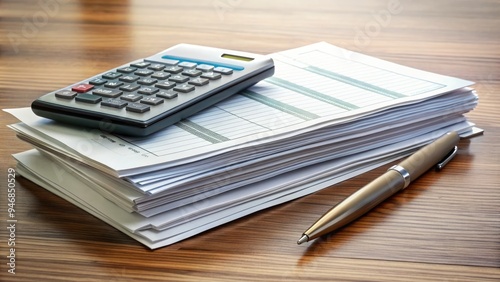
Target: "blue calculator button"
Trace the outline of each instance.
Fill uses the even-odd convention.
[[[167,55],[162,56],[162,58],[163,59],[177,60],[183,62],[178,64],[180,66],[185,63],[191,63],[196,65],[194,67],[199,64],[203,64],[210,65],[216,67],[223,67],[233,69],[231,70],[241,71],[245,69],[243,66],[224,63],[218,62],[206,61],[194,59],[179,57]]]

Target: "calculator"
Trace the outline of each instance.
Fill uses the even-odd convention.
[[[134,61],[44,95],[32,102],[31,108],[36,115],[62,122],[99,129],[113,133],[134,136],[147,136],[190,116],[274,74],[274,62],[269,56],[189,44],[179,44],[147,58]]]

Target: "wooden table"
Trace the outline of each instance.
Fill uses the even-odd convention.
[[[486,132],[483,136],[460,143],[458,156],[440,173],[430,172],[359,220],[337,233],[299,247],[296,242],[302,231],[330,207],[387,169],[383,167],[309,196],[256,213],[173,245],[152,251],[94,217],[21,177],[16,179],[16,275],[8,274],[9,236],[7,206],[7,170],[16,166],[11,154],[32,148],[16,138],[6,125],[17,121],[9,115],[1,113],[0,270],[1,281],[163,281],[168,280],[267,281],[316,280],[339,281],[500,281],[500,67],[500,5],[497,0],[457,1],[448,0],[436,1],[381,0],[375,1],[273,1],[255,0],[149,1],[5,0],[0,2],[0,102],[2,108],[29,106],[32,100],[44,93],[132,60],[150,55],[181,42],[199,44],[266,54],[322,41],[413,67],[475,81],[480,100],[479,106],[467,116]]]

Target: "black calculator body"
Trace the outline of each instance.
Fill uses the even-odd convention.
[[[46,94],[34,101],[31,106],[34,113],[40,116],[62,122],[94,128],[114,133],[135,136],[146,136],[173,124],[198,112],[274,74],[274,63],[270,57],[243,52],[186,44],[180,44],[147,58],[131,62],[58,90]]]

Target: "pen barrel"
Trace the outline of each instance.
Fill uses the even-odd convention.
[[[364,214],[383,201],[404,187],[404,180],[398,172],[391,170],[385,173],[354,193],[343,201],[331,209],[326,213],[306,231],[303,233],[308,236],[310,240],[331,232],[336,230],[353,221]]]
[[[417,178],[427,170],[441,161],[448,155],[457,144],[459,140],[459,135],[455,132],[449,132],[436,140],[432,143],[422,148],[399,164],[397,169],[391,169],[368,184],[331,209],[326,213],[308,229],[303,233],[310,240],[331,232],[355,220],[398,191],[406,187],[409,183]]]
[[[456,132],[452,131],[447,133],[430,144],[422,148],[399,164],[402,167],[409,173],[410,177],[410,182],[414,180],[439,162],[443,160],[448,153],[456,146],[459,140],[459,136]]]

